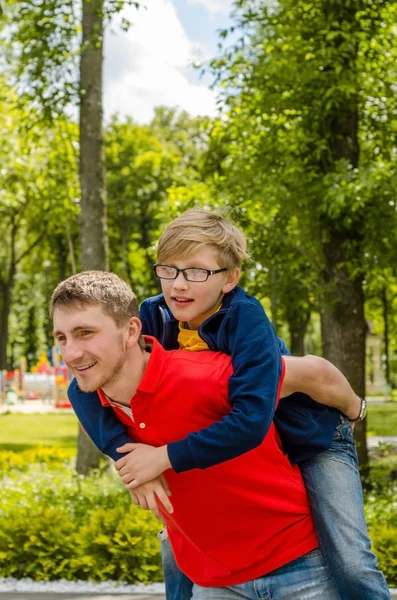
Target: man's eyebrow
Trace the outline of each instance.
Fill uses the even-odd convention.
[[[82,330],[94,330],[98,329],[96,325],[91,324],[87,324],[85,325],[81,325],[74,327],[71,331],[71,333],[75,333]],[[63,335],[65,334],[61,331],[54,331],[53,333],[54,337],[58,337],[59,335]]]

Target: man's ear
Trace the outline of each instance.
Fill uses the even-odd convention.
[[[235,267],[236,268],[229,269],[226,274],[226,280],[224,285],[222,288],[222,292],[226,294],[234,289],[238,282],[240,275],[241,272],[239,268]]]
[[[132,317],[128,320],[127,327],[127,346],[131,347],[135,346],[138,342],[141,332],[142,327],[140,319],[137,317]]]

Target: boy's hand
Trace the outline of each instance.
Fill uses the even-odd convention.
[[[129,490],[133,503],[140,506],[146,510],[151,510],[155,517],[160,520],[162,519],[158,506],[158,501],[160,501],[168,513],[173,514],[173,508],[169,498],[171,492],[163,475],[160,476],[139,486],[133,490]]]
[[[123,481],[128,489],[133,489],[155,478],[163,473],[167,469],[172,467],[168,457],[167,446],[155,447],[143,444],[128,443],[117,449],[119,453],[129,453],[120,459],[115,463],[115,467]]]

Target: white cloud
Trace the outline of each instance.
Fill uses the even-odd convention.
[[[112,27],[114,34],[107,32],[105,39],[104,100],[105,118],[118,111],[122,115],[129,115],[139,122],[147,122],[152,118],[154,107],[159,105],[178,106],[192,114],[215,114],[215,95],[206,85],[190,81],[188,67],[196,58],[205,54],[205,49],[194,43],[189,39],[179,19],[171,0],[145,0],[146,9],[128,9],[121,15],[130,19],[133,24],[128,32],[122,32],[116,22]],[[194,79],[193,73],[190,73],[190,79]]]
[[[232,0],[188,0],[188,4],[197,4],[202,6],[212,13],[229,14],[233,8],[233,4]]]

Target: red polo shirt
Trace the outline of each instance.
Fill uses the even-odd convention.
[[[318,542],[303,481],[298,466],[291,466],[287,457],[283,454],[277,433],[273,424],[263,443],[257,448],[237,458],[205,470],[196,469],[178,474],[170,469],[165,474],[172,493],[173,514],[162,511],[178,566],[188,577],[201,586],[224,586],[242,583],[261,576],[295,559],[318,546]],[[209,351],[194,353],[182,351],[165,351],[155,339],[148,337],[153,349],[142,380],[128,408],[111,403],[120,420],[127,425],[132,438],[143,443],[158,446],[183,438],[190,433],[200,430],[223,418],[231,409],[228,399],[228,379],[232,373],[231,356]],[[103,405],[110,405],[103,393],[98,391]]]

